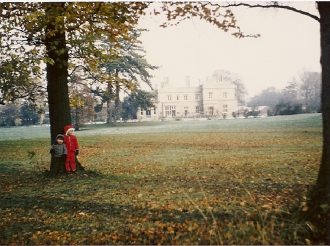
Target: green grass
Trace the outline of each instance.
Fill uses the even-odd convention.
[[[49,165],[49,127],[0,129],[0,219],[0,244],[207,244],[297,244],[316,243],[309,236],[314,226],[302,218],[300,212],[304,207],[309,188],[315,181],[319,166],[321,151],[321,115],[316,114],[254,119],[134,123],[109,127],[103,125],[87,126],[77,133],[81,148],[80,160],[88,172],[56,178],[48,178],[43,174]]]

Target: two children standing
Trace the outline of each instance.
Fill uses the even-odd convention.
[[[52,155],[52,163],[56,164],[54,165],[53,166],[59,169],[54,171],[56,172],[54,173],[62,173],[64,172],[63,168],[65,165],[65,171],[69,173],[72,172],[76,172],[76,156],[79,155],[79,148],[78,141],[75,135],[74,134],[74,130],[73,126],[70,124],[64,127],[64,135],[60,134],[57,135],[56,139],[56,143],[52,145],[50,152]]]

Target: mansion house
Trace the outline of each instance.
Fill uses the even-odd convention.
[[[156,90],[157,96],[156,107],[149,110],[139,110],[137,116],[140,121],[148,120],[176,119],[185,118],[203,118],[201,117],[210,118],[214,117],[217,118],[223,118],[232,117],[232,115],[238,111],[238,103],[236,93],[236,86],[232,81],[224,80],[220,77],[214,78],[206,81],[204,84],[196,86],[190,86],[189,80],[184,87],[172,87],[167,81],[163,83],[160,88]]]

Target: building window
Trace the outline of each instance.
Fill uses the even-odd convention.
[[[188,100],[188,95],[184,95],[184,100]]]
[[[176,106],[170,106],[172,118],[173,117],[177,116],[176,115]]]
[[[171,95],[168,95],[168,101],[171,101]]]
[[[229,105],[225,104],[223,106],[223,112],[228,112],[228,106]]]
[[[195,98],[196,100],[200,100],[200,94],[195,94]]]
[[[188,107],[184,107],[184,115],[187,116],[188,116]]]
[[[141,109],[141,115],[143,115],[143,111]]]
[[[196,113],[200,113],[200,107],[198,106],[196,106]]]
[[[213,116],[214,114],[214,107],[208,107],[208,115]]]
[[[179,100],[179,95],[177,95],[177,100]]]
[[[156,108],[154,108],[154,113],[156,116]]]
[[[176,115],[176,107],[174,106],[165,106],[165,113],[166,117],[172,116],[173,117],[177,116]]]
[[[228,94],[227,96],[227,92],[223,92],[223,98],[227,98]]]
[[[146,110],[146,116],[148,117],[149,116],[150,118],[151,114],[151,110]]]
[[[213,93],[211,92],[207,93],[209,94],[209,99],[212,99],[213,95]]]

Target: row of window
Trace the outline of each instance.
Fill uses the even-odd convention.
[[[223,98],[228,98],[228,93],[227,92],[223,92],[222,94]],[[208,98],[211,99],[213,98],[213,92],[209,92],[208,94]]]
[[[200,100],[201,96],[200,94],[195,94],[195,100]],[[213,92],[209,92],[208,94],[208,98],[211,99],[213,98]],[[228,97],[228,93],[227,92],[223,92],[223,98],[227,98]],[[168,95],[167,97],[168,101],[171,101],[172,99],[172,95]],[[183,100],[188,100],[188,95],[183,95]],[[179,99],[180,101],[180,97],[178,94],[176,97],[177,102]]]
[[[208,107],[207,110],[207,114],[210,115],[214,115],[214,107],[212,106],[210,107]],[[226,105],[223,105],[223,113],[227,113],[228,111],[228,105],[224,104]]]
[[[176,106],[165,106],[165,115],[170,116],[168,115],[172,115],[173,117],[173,113],[175,116]],[[195,109],[195,113],[201,113],[203,110],[201,106],[196,106]],[[229,105],[225,104],[223,106],[223,112],[228,112],[228,106]],[[184,107],[184,111],[185,115],[188,115],[189,109],[189,107]],[[206,109],[210,112],[212,112],[214,111],[214,107],[209,107]]]
[[[151,116],[152,110],[146,110],[146,116]],[[153,110],[153,114],[156,115],[156,112],[157,114],[155,107]],[[141,110],[141,113],[139,114],[144,115],[144,111]]]
[[[175,117],[176,115],[176,106],[165,106],[165,114],[166,116],[170,116]],[[154,109],[152,110],[146,110],[146,116],[151,116],[152,111],[153,111],[153,114],[156,115],[156,109]],[[196,106],[195,109],[195,113],[200,113],[203,111],[201,106]],[[214,111],[214,107],[209,107],[207,108],[208,114],[209,114],[213,115]],[[187,106],[185,107],[184,108],[184,115],[187,116],[189,112],[189,107]],[[223,112],[228,112],[228,106],[229,105],[225,104],[223,106]],[[141,111],[141,115],[144,115],[144,111]]]
[[[200,94],[196,94],[195,96],[195,100],[200,100]],[[171,101],[172,99],[172,95],[168,95],[167,97],[168,101]],[[188,95],[184,95],[183,98],[183,100],[188,100]],[[177,102],[178,101],[180,100],[180,96],[178,94],[176,97]]]

